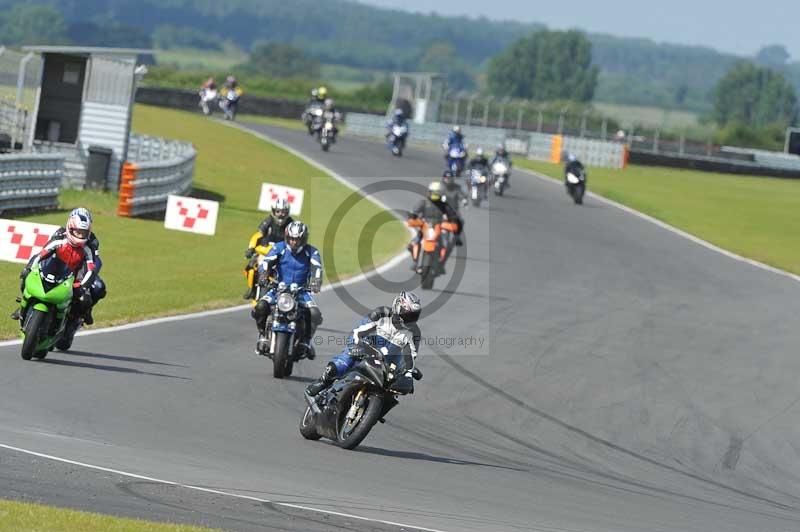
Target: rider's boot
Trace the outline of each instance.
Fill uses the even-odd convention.
[[[15,320],[19,320],[20,318],[20,308],[16,308],[10,315],[11,319]]]
[[[83,319],[85,324],[88,325],[92,325],[94,322],[92,314],[92,308],[90,307],[85,313]]]
[[[320,379],[312,383],[306,388],[306,392],[308,395],[313,397],[317,395],[323,390],[332,384],[336,380],[337,374],[336,366],[330,361],[326,366]]]

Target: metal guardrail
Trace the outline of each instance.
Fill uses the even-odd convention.
[[[80,188],[85,184],[86,178],[86,154],[77,145],[62,143],[42,141],[35,141],[32,146],[33,153],[52,154],[58,154],[64,157],[64,170],[62,178],[61,186],[65,188]]]
[[[0,155],[0,212],[11,209],[36,209],[54,208],[58,207],[58,197],[64,166],[64,156],[56,154],[15,154],[13,155]]]
[[[531,159],[550,161],[553,157],[554,135],[544,133],[510,130],[477,126],[462,126],[462,131],[471,150],[479,146],[483,147],[485,151],[490,152],[503,143],[509,152],[519,154]],[[625,146],[620,143],[567,136],[563,136],[560,141],[563,149],[573,153],[588,165],[621,168],[625,163]],[[346,134],[372,138],[383,138],[386,132],[386,119],[380,116],[355,113],[347,113],[346,118]],[[409,142],[413,144],[440,145],[447,137],[453,126],[443,123],[431,123],[419,124],[409,123]],[[555,156],[560,157],[561,148]]]
[[[132,135],[128,158],[135,162],[126,163],[123,168],[120,187],[118,215],[125,216],[138,216],[165,210],[168,198],[170,194],[183,195],[188,194],[192,187],[196,154],[194,147],[189,143],[139,135]]]

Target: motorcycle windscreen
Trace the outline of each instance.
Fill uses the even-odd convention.
[[[382,354],[384,362],[384,366],[387,372],[387,379],[391,382],[389,389],[395,392],[405,394],[413,392],[413,379],[404,375],[413,368],[413,361],[409,346],[401,347],[378,335],[371,335],[365,340],[371,347]]]
[[[72,272],[69,267],[55,254],[39,262],[39,274],[44,290],[47,292],[60,285],[72,276]]]

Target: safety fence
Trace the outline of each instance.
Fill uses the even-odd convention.
[[[8,154],[0,155],[0,213],[7,210],[48,209],[58,207],[58,196],[64,168],[64,157],[58,154],[28,154]]]
[[[32,152],[40,154],[57,154],[63,157],[64,161],[64,170],[62,175],[61,188],[82,188],[86,180],[86,154],[78,145],[62,143],[42,141],[34,141],[32,148]]]
[[[462,126],[462,132],[472,148],[480,146],[487,150],[492,150],[497,146],[503,144],[509,152],[519,154],[531,159],[559,162],[563,150],[574,154],[588,165],[621,168],[627,163],[627,147],[621,143],[561,135],[476,126]],[[371,138],[383,138],[386,133],[386,122],[385,117],[358,113],[348,113],[346,117],[347,133],[352,135]],[[432,123],[418,124],[410,123],[409,142],[413,144],[440,145],[451,130],[452,125],[441,123]]]
[[[123,165],[119,191],[119,202],[117,214],[121,216],[139,216],[165,210],[169,194],[186,195],[192,189],[196,151],[190,143],[175,141],[141,135],[132,135],[129,147],[129,161]]]

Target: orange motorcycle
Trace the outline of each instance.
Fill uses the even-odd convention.
[[[407,225],[418,230],[421,236],[420,243],[413,242],[410,250],[416,271],[420,277],[420,285],[422,289],[428,290],[433,288],[434,281],[437,276],[444,274],[444,265],[452,249],[458,227],[457,222],[445,220],[436,224],[432,224],[421,218],[412,217],[407,221]]]

